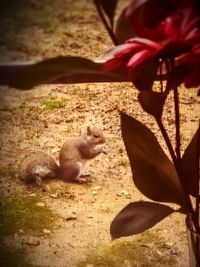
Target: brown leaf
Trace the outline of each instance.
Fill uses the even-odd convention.
[[[157,223],[175,211],[175,210],[171,208],[168,206],[157,203],[141,201],[138,202],[130,203],[124,208],[120,212],[111,223],[110,232],[112,237],[114,238],[118,238],[123,236],[127,236],[140,233],[152,227]]]
[[[133,176],[133,180],[138,189],[146,196],[153,200],[157,201],[166,202],[173,202],[184,206],[185,199],[180,182],[173,164],[166,155],[160,146],[155,136],[148,128],[138,121],[130,116],[126,115],[125,113],[121,113],[122,136],[124,141],[130,162]]]
[[[182,158],[182,162],[183,176],[188,192],[195,197],[197,197],[199,193],[198,187],[199,179],[199,170],[200,150],[200,128],[198,128],[197,132],[196,132],[187,148],[186,149]]]

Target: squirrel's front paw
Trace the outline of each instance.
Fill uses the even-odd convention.
[[[85,177],[78,177],[75,181],[79,183],[86,183],[87,182],[87,178]]]

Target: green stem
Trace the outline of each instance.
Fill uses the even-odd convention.
[[[98,2],[99,1],[93,0],[99,15],[101,19],[103,24],[107,31],[114,45],[119,45],[119,43],[113,31],[109,26],[107,22],[100,6]]]

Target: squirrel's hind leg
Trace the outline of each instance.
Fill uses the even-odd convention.
[[[84,165],[80,162],[77,162],[77,165],[79,165],[79,171],[80,169],[79,174],[75,179],[75,181],[80,182],[78,183],[83,183],[87,182],[87,177],[91,176],[89,175],[91,174],[87,171],[82,169],[84,168],[82,166]]]
[[[87,174],[81,171],[82,167],[82,166],[81,162],[71,162],[69,165],[69,163],[64,165],[60,167],[61,173],[61,177],[64,181],[69,182],[74,182],[83,183],[87,181],[86,176],[88,176],[88,172]]]

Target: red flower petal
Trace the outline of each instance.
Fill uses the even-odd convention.
[[[153,48],[159,50],[161,48],[159,44],[160,43],[158,43],[146,38],[135,37],[135,38],[127,40],[127,43],[132,43],[130,42],[134,43],[132,42],[136,43],[140,43],[142,46],[142,44],[151,48]]]
[[[191,8],[188,8],[182,9],[182,19],[181,28],[180,30],[182,34],[183,35],[187,36],[186,35],[193,30],[193,28],[197,27],[198,24],[200,20],[199,15],[198,17],[194,9],[190,7]]]
[[[115,68],[119,67],[123,65],[122,61],[118,58],[112,58],[112,59],[105,61],[107,62],[103,65],[102,70],[103,72],[107,72],[110,71]]]
[[[113,48],[108,51],[108,55],[114,56],[118,55],[118,56],[122,54],[122,55],[127,54],[131,52],[136,48],[138,48],[139,45],[134,43],[133,45],[133,43],[129,44],[131,43],[127,43],[120,45]]]
[[[145,60],[155,55],[156,52],[152,50],[146,49],[144,50],[143,50],[139,52],[138,52],[132,56],[128,62],[127,67],[132,69],[132,70],[142,63]]]

